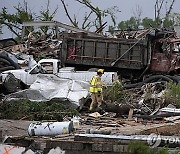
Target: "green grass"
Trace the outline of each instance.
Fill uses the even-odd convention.
[[[175,107],[180,107],[180,84],[172,83],[168,83],[167,86],[167,91],[166,89],[165,97],[166,101],[171,102],[169,103],[173,103],[177,106]]]
[[[168,148],[164,147],[156,149],[158,148],[155,148],[153,149],[148,146],[148,145],[141,141],[133,141],[129,143],[128,148],[128,154],[169,154]],[[172,153],[170,154],[178,154],[179,152],[180,151],[176,151]]]
[[[78,114],[77,110],[69,108],[60,102],[56,101],[46,102],[32,102],[28,100],[20,100],[16,101],[12,101],[3,103],[0,107],[0,118],[3,119],[11,119],[18,120],[24,117],[27,117],[26,120],[53,120],[62,121],[65,116],[67,115],[73,117],[71,116],[76,115]]]

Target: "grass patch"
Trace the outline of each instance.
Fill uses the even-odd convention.
[[[165,97],[166,101],[174,103],[176,106],[176,107],[180,107],[180,84],[178,84],[170,82],[171,83],[167,83],[167,89],[165,95]]]
[[[164,147],[160,148],[156,149],[158,148],[154,148],[154,149],[148,146],[148,145],[141,141],[133,141],[129,143],[128,148],[128,154],[169,154],[168,148]],[[176,152],[172,152],[171,154],[177,154],[180,152],[178,151],[174,151]]]
[[[67,106],[58,101],[44,102],[32,102],[28,100],[19,100],[17,101],[12,101],[3,103],[0,107],[0,118],[3,119],[11,119],[16,120],[23,119],[23,118],[27,120],[53,120],[62,121],[65,116],[71,116],[71,117],[78,114],[77,110],[73,109],[67,108]]]
[[[146,145],[146,144],[141,141],[132,141],[128,146],[128,152],[132,154],[151,154],[152,152],[153,151],[149,148],[150,147]]]

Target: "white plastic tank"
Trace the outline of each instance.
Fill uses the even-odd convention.
[[[30,124],[28,128],[28,134],[31,136],[50,136],[64,134],[68,134],[72,132],[73,130],[73,122],[71,121],[67,121],[69,122],[42,122],[44,123],[40,122],[35,122]]]

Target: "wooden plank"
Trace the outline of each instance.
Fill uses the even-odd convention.
[[[128,120],[132,120],[133,115],[133,111],[135,111],[131,108],[130,108],[128,116]]]

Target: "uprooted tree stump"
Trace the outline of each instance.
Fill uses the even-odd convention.
[[[119,103],[121,104],[116,103],[106,102],[102,104],[102,109],[107,112],[113,112],[118,114],[118,116],[127,115],[129,114],[129,110],[133,107],[131,105],[127,104]]]

